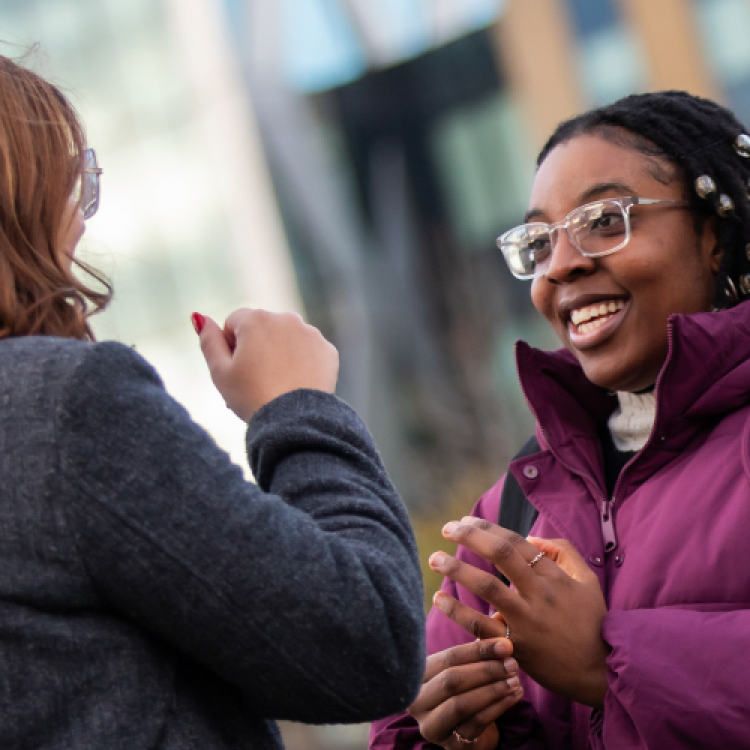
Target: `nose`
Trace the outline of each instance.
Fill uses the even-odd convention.
[[[596,267],[596,259],[584,256],[572,243],[565,229],[561,228],[553,231],[550,238],[552,243],[552,253],[544,276],[552,283],[566,283],[577,277],[592,273]]]

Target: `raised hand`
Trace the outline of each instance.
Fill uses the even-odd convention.
[[[524,695],[517,676],[518,665],[511,656],[513,645],[503,637],[490,640],[481,640],[453,647],[428,657],[422,688],[417,698],[407,711],[419,722],[420,732],[425,739],[448,750],[470,749],[475,750],[495,750],[499,738],[495,720],[517,702]],[[499,625],[496,629],[504,631]]]
[[[316,328],[307,324],[296,313],[273,313],[262,310],[240,309],[228,316],[223,329],[212,319],[194,315],[194,323],[200,336],[201,347],[215,385],[229,406],[241,419],[248,421],[259,408],[284,393],[302,388],[314,389],[334,393],[338,374],[338,352]]]
[[[451,522],[444,527],[443,533],[446,538],[469,548],[496,566],[514,585],[511,590],[494,576],[442,552],[434,553],[430,559],[430,566],[476,594],[493,606],[507,623],[515,657],[523,670],[537,682],[553,692],[593,707],[601,707],[607,690],[605,659],[609,650],[601,635],[602,622],[607,610],[597,577],[568,542],[535,539],[533,543],[511,531],[474,517],[466,517],[460,522]],[[445,593],[439,592],[434,604],[452,619],[478,637],[497,633],[498,621],[467,607]],[[538,557],[541,549],[545,556]]]

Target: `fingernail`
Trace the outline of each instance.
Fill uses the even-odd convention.
[[[512,646],[505,638],[496,642],[494,646],[494,651],[497,656],[504,656],[509,655],[512,651]]]
[[[435,568],[441,567],[445,564],[446,560],[446,556],[441,552],[437,552],[432,554],[429,559],[429,563],[430,567]]]
[[[200,335],[205,325],[205,317],[198,313],[192,313],[191,318],[196,334]]]
[[[459,524],[456,522],[449,522],[444,526],[442,530],[444,535],[452,535],[458,527]]]
[[[518,664],[515,659],[511,658],[507,658],[503,660],[503,666],[507,674],[508,673],[514,673],[518,671]]]
[[[433,603],[438,609],[443,610],[445,606],[446,602],[445,600],[446,598],[443,592],[437,591],[433,598]]]
[[[514,688],[520,686],[520,681],[518,677],[514,676],[513,677],[509,677],[506,681],[509,687]]]

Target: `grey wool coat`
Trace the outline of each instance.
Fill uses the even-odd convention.
[[[403,709],[419,689],[424,660],[422,586],[415,544],[404,507],[390,483],[368,433],[356,414],[334,396],[304,389],[287,394],[262,407],[248,425],[247,448],[257,485],[245,480],[241,472],[164,389],[153,369],[131,349],[115,343],[91,343],[48,337],[29,337],[0,341],[0,747],[4,750],[201,750],[282,747],[274,718],[319,723],[367,721]]]

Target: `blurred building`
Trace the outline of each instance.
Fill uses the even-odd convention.
[[[169,389],[239,462],[244,465],[244,425],[225,406],[211,384],[189,318],[194,310],[222,320],[234,308],[245,305],[302,310],[297,283],[257,132],[248,92],[232,46],[222,6],[209,0],[4,0],[0,5],[0,52],[18,58],[36,44],[39,50],[27,55],[25,63],[62,87],[78,108],[103,168],[101,210],[90,222],[78,252],[109,275],[115,286],[115,299],[108,311],[94,319],[94,329],[99,339],[114,338],[134,346],[158,368]]]
[[[250,87],[308,314],[342,350],[341,394],[363,414],[378,439],[388,467],[416,517],[458,502],[462,507],[496,475],[533,427],[516,383],[511,343],[520,336],[542,346],[556,345],[529,305],[527,286],[511,278],[494,246],[495,236],[521,220],[533,172],[533,156],[559,120],[637,90],[682,88],[722,100],[750,120],[750,54],[742,39],[750,28],[749,0],[475,0],[458,3],[448,0],[224,0]]]

